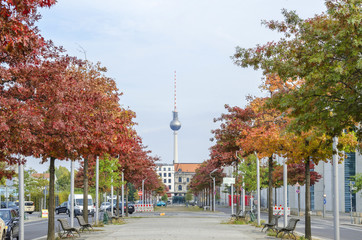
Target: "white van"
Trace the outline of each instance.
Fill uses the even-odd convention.
[[[33,201],[25,201],[24,204],[25,205],[24,208],[24,212],[32,214],[35,210],[35,206]]]
[[[81,215],[83,215],[83,194],[74,194],[74,216]],[[88,214],[94,216],[95,210],[95,206],[94,208],[93,201],[91,195],[88,195]],[[69,195],[68,198],[67,210],[69,217],[70,215],[70,205],[71,199],[70,201],[71,195]]]

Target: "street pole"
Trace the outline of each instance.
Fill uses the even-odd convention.
[[[288,226],[287,225],[287,219],[288,221],[287,214],[287,207],[288,209],[287,200],[287,166],[286,159],[284,159],[283,172],[283,177],[284,193],[284,227]]]
[[[215,206],[216,208],[215,201],[216,190],[215,187],[215,177],[213,177],[213,210],[215,213]]]
[[[245,183],[243,179],[243,192],[242,190],[243,194],[243,199],[242,203],[243,205],[242,206],[243,214],[245,214]]]
[[[350,188],[350,207],[351,205],[350,212],[351,224],[353,224],[353,220],[352,209],[352,192]]]
[[[121,189],[122,201],[122,218],[124,215],[124,172],[122,169],[122,185]]]
[[[24,168],[23,164],[19,164],[19,171],[18,175],[19,183],[19,219],[19,236],[18,240],[24,240]]]
[[[323,218],[325,218],[326,205],[325,201],[326,203],[326,199],[325,186],[325,162],[323,162]]]
[[[260,225],[260,194],[261,196],[260,191],[260,163],[258,158],[257,153],[255,153],[257,162],[257,225]]]
[[[334,223],[334,240],[340,240],[339,218],[339,194],[338,189],[339,191],[338,182],[338,151],[337,147],[338,141],[338,137],[333,137],[333,203]]]
[[[231,215],[235,214],[234,213],[233,204],[234,206],[233,199],[233,184],[231,184]]]
[[[99,215],[99,207],[98,209],[99,205],[99,157],[97,157],[96,160],[96,196],[95,200],[96,210],[95,208],[96,214],[96,225],[98,225]]]
[[[142,180],[142,210],[143,212],[145,208],[143,207],[145,207],[144,204],[144,195],[145,197],[144,188],[144,183],[147,178],[146,178]]]
[[[112,184],[111,182],[112,186],[111,184],[111,214],[113,217],[113,208],[114,210],[113,206],[114,202],[113,204],[113,196],[114,192],[113,183],[113,177],[111,180]]]
[[[74,195],[74,185],[75,175],[74,177],[75,164],[73,160],[71,162],[71,183],[70,200],[70,217],[71,227],[74,227]]]

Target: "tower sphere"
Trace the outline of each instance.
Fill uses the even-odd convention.
[[[178,119],[178,112],[175,112],[174,110],[173,115],[173,119],[170,123],[170,128],[174,131],[178,131],[181,127],[181,123]]]

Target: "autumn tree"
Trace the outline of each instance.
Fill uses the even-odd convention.
[[[277,42],[272,42],[249,49],[238,47],[233,57],[234,63],[242,67],[252,66],[256,69],[262,69],[265,75],[276,74],[284,81],[300,81],[304,82],[299,87],[276,93],[273,99],[274,105],[282,111],[289,109],[293,118],[293,128],[300,131],[307,131],[314,126],[322,127],[330,136],[339,136],[343,129],[355,128],[356,124],[362,125],[362,117],[360,113],[362,85],[360,80],[362,76],[360,54],[362,50],[361,37],[361,0],[326,0],[325,4],[327,8],[326,12],[304,20],[299,17],[295,11],[282,10],[284,21],[266,21],[262,22],[270,29],[280,32],[285,35]],[[362,129],[358,128],[359,137],[361,137]]]

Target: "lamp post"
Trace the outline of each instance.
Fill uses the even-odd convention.
[[[326,194],[324,194],[323,197],[323,218],[325,218],[326,206]]]
[[[215,170],[211,171],[209,175],[210,175],[210,176],[213,180],[213,210],[215,213],[215,197],[216,193],[215,186],[215,177],[211,177],[213,176],[211,175],[219,169],[213,169]]]
[[[144,189],[144,183],[146,179],[147,181],[147,176],[146,178],[142,180],[142,204],[141,202],[142,206],[142,210],[144,210],[144,195],[145,197]]]
[[[338,141],[338,137],[333,137],[333,153],[334,151],[333,158],[333,169],[332,167],[333,175],[333,184],[332,182],[333,190],[333,202],[334,222],[334,240],[338,240],[340,239],[339,220],[339,206],[338,177],[338,151],[337,147]]]
[[[97,155],[96,162],[96,196],[95,201],[96,207],[95,212],[96,220],[96,224],[98,224],[99,218],[99,158]]]
[[[260,195],[261,197],[260,190],[260,165],[258,157],[256,152],[255,152],[257,163],[257,199],[258,197],[257,202],[257,224],[260,225]]]
[[[288,210],[287,201],[287,161],[284,157],[283,174],[283,178],[284,194],[284,227],[288,226],[287,225],[287,208]]]
[[[122,169],[122,185],[121,189],[122,201],[122,218],[124,215],[124,169]]]

